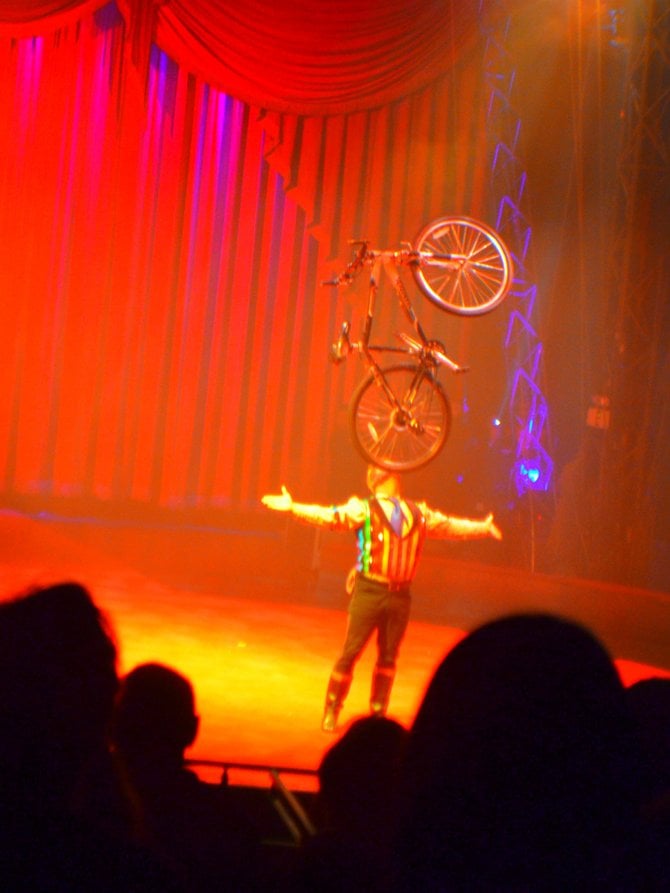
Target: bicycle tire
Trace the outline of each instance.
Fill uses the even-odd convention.
[[[419,289],[434,304],[441,309],[462,316],[475,316],[490,312],[502,302],[508,293],[513,277],[513,265],[510,253],[501,238],[490,226],[466,217],[441,217],[424,226],[414,242],[414,250],[421,256],[411,269]]]
[[[372,371],[359,385],[350,400],[349,411],[350,429],[355,446],[366,461],[393,472],[411,471],[426,465],[442,450],[450,431],[452,414],[449,402],[440,385],[428,371],[424,371],[417,384],[417,365],[404,364],[390,367],[381,371],[390,389],[396,396],[401,395],[401,413],[394,407]],[[411,390],[416,383],[416,393],[412,397]]]

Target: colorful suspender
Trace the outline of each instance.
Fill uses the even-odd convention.
[[[359,548],[359,561],[360,565],[359,570],[363,573],[369,572],[371,559],[371,513],[369,500],[364,500],[365,512],[365,517],[363,525],[359,530],[358,536]]]

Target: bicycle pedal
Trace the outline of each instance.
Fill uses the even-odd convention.
[[[332,344],[330,348],[329,355],[330,360],[336,365],[340,364],[346,359],[346,355],[343,355],[340,350],[338,344]]]

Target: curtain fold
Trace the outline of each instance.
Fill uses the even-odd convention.
[[[118,0],[118,5],[135,37],[135,59],[148,58],[147,42],[152,41],[183,68],[250,105],[302,115],[331,115],[378,107],[413,93],[447,71],[461,52],[477,37],[478,0],[425,0],[410,4],[403,0],[247,0]]]

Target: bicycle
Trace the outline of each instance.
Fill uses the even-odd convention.
[[[456,373],[467,371],[448,356],[442,342],[427,338],[415,313],[400,275],[400,267],[408,267],[421,293],[440,309],[461,316],[475,316],[490,312],[504,300],[512,283],[513,269],[510,253],[498,234],[485,224],[466,217],[442,217],[427,224],[413,241],[396,250],[373,250],[367,240],[351,240],[355,255],[338,277],[322,284],[339,286],[351,283],[365,267],[370,267],[367,311],[359,342],[350,341],[350,322],[343,323],[339,337],[331,348],[331,359],[340,363],[352,352],[359,352],[369,372],[355,390],[349,405],[349,424],[354,443],[365,460],[393,472],[416,470],[429,462],[443,449],[450,431],[452,414],[448,399],[436,377],[441,365]],[[391,278],[394,290],[414,333],[396,333],[403,346],[372,345],[370,339],[380,278],[382,270]],[[384,368],[373,358],[374,353],[402,353],[412,360]]]

